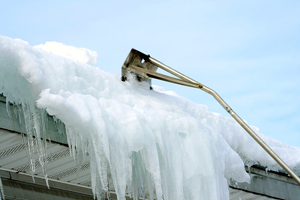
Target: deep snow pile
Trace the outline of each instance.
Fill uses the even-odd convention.
[[[0,36],[0,93],[7,97],[7,101],[16,104],[20,104],[25,112],[25,118],[27,133],[39,136],[43,134],[43,128],[44,110],[63,121],[65,125],[69,143],[75,158],[84,155],[88,152],[91,164],[93,194],[100,196],[103,191],[107,191],[108,176],[112,177],[114,187],[119,199],[124,199],[127,192],[136,199],[145,193],[152,199],[229,199],[227,179],[232,178],[240,182],[249,181],[249,177],[244,170],[244,163],[251,165],[257,163],[275,170],[279,169],[277,164],[231,119],[209,111],[206,106],[193,103],[188,100],[169,92],[164,92],[160,87],[154,87],[154,91],[141,88],[134,81],[128,82],[121,82],[119,77],[105,72],[96,67],[67,58],[49,53],[39,47],[32,47],[26,42]],[[299,172],[300,161],[298,156],[300,149],[262,136],[265,140],[286,162],[290,167]],[[97,54],[89,54],[87,58],[93,60]],[[42,148],[42,144],[38,143],[35,148]],[[258,128],[252,127],[256,132]]]

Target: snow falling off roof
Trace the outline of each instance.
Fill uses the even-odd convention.
[[[127,192],[136,199],[145,194],[151,199],[229,199],[227,179],[231,178],[241,182],[249,181],[249,176],[244,170],[244,164],[259,164],[273,170],[281,169],[276,164],[233,119],[214,113],[210,112],[206,106],[194,103],[171,92],[165,92],[162,88],[156,87],[152,90],[144,89],[134,82],[121,82],[119,77],[103,71],[88,64],[95,64],[95,58],[97,54],[81,49],[86,58],[84,62],[56,55],[55,50],[51,49],[51,53],[44,50],[41,46],[31,47],[28,43],[21,40],[0,36],[0,93],[7,97],[7,103],[21,104],[24,111],[27,134],[34,134],[40,137],[44,130],[39,124],[43,124],[43,110],[61,120],[65,124],[70,148],[72,149],[74,158],[80,160],[81,156],[89,155],[91,166],[92,188],[95,195],[99,196],[108,189],[107,183],[110,176],[119,199],[124,199]],[[259,134],[275,151],[292,168],[299,174],[300,168],[300,148],[292,147]],[[73,47],[67,49],[81,53]],[[41,144],[37,143],[37,149],[42,148]],[[259,128],[252,127],[257,133]]]

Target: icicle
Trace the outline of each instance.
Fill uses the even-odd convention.
[[[252,163],[251,165],[248,161],[246,164],[245,162],[245,167],[246,165],[248,169],[248,173],[250,177],[251,175],[251,171]]]
[[[141,187],[141,191],[142,199],[145,200],[145,193],[143,185]]]
[[[67,140],[70,151],[70,155],[74,160],[76,157],[76,140],[77,136],[76,132],[72,127],[66,126],[66,128]]]
[[[98,170],[96,160],[92,159],[91,158],[90,163],[91,176],[92,190],[94,198],[94,200],[96,196],[98,200],[99,199],[103,199],[104,195],[104,191],[102,189],[102,184],[101,184]],[[108,191],[107,189],[106,192]]]
[[[265,169],[267,177],[269,177],[269,173],[267,172],[269,172],[269,168],[267,166]]]
[[[2,179],[0,175],[0,200],[2,199],[5,200],[4,187],[3,189]]]
[[[46,170],[47,161],[46,146],[46,137],[45,118],[45,114],[43,110],[40,110],[34,107],[34,112],[33,116],[34,124],[34,128],[36,136],[37,151],[39,158],[39,162],[42,168],[42,169],[47,186],[49,188],[48,178]],[[42,140],[42,136],[43,134],[44,138]]]
[[[7,97],[6,99],[6,110],[9,117],[11,117],[10,108],[10,103]]]
[[[39,158],[39,162],[42,168],[45,178],[47,187],[49,188],[48,180],[46,170],[47,159],[46,150],[46,128],[45,111],[37,109],[33,105],[23,102],[22,105],[22,109],[20,109],[20,105],[13,105],[13,112],[11,112],[11,108],[10,103],[7,97],[6,102],[6,107],[9,117],[12,117],[11,113],[15,115],[18,122],[19,127],[20,131],[22,123],[20,113],[23,112],[25,123],[27,139],[27,145],[25,145],[29,156],[30,166],[31,164],[32,178],[35,183],[34,174],[36,169],[35,152],[37,151]],[[23,140],[24,142],[24,134],[22,134]],[[41,135],[43,135],[43,140],[41,139]]]
[[[107,195],[106,196],[107,200],[111,200],[110,196],[110,192],[109,189],[106,193]]]
[[[35,154],[34,156],[35,151],[34,149],[35,147],[33,133],[33,129],[32,131],[33,126],[33,122],[32,117],[30,111],[29,105],[28,104],[23,102],[22,105],[23,112],[25,123],[26,132],[27,138],[27,144],[29,156],[30,161],[31,165],[32,172],[35,172]]]
[[[22,105],[22,110],[24,118],[26,131],[27,145],[27,151],[28,153],[31,166],[32,176],[34,182],[34,173],[36,169],[36,156],[38,156],[38,160],[43,172],[47,187],[49,188],[48,178],[46,168],[47,162],[46,144],[47,146],[46,137],[46,130],[47,116],[45,111],[43,110],[37,109],[34,104],[31,104],[23,102]]]

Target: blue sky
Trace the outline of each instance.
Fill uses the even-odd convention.
[[[277,0],[267,1],[261,0],[245,1],[135,1],[29,1],[10,1],[2,2],[0,8],[0,34],[14,38],[19,38],[28,42],[32,45],[36,45],[51,41],[55,41],[74,46],[87,48],[98,52],[99,57],[97,66],[106,71],[120,75],[120,69],[131,48],[135,48],[157,59],[216,91],[232,108],[239,116],[250,124],[259,127],[261,133],[292,145],[300,147],[300,5],[300,1],[287,1]],[[168,90],[172,90],[196,103],[208,105],[210,110],[229,116],[217,102],[207,94],[201,91],[154,80],[154,84],[162,86]]]

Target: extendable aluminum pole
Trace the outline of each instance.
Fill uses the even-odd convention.
[[[148,58],[150,62],[156,65],[160,68],[168,72],[181,79],[191,83],[196,84],[194,85],[190,87],[195,87],[195,85],[196,85],[202,90],[213,96],[221,105],[247,132],[271,157],[292,177],[293,177],[296,182],[300,185],[300,179],[287,165],[266,143],[241,119],[229,106],[215,91],[205,86],[190,78],[171,68],[164,64],[149,56]],[[168,81],[166,77],[165,79],[167,81]],[[169,81],[172,82],[174,81]]]

